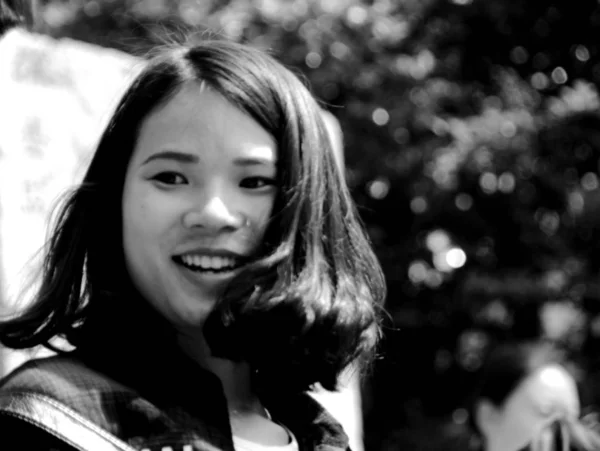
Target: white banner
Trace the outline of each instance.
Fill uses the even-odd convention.
[[[18,303],[26,303],[29,299],[29,293],[36,285],[32,276],[39,263],[39,251],[43,245],[48,232],[48,220],[58,199],[81,177],[98,138],[125,86],[139,66],[138,60],[122,53],[67,39],[56,40],[14,28],[0,39],[0,310],[4,316]],[[27,356],[5,352],[2,368],[4,374]]]

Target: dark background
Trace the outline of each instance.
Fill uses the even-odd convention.
[[[595,379],[600,369],[597,350],[600,333],[600,189],[599,184],[600,120],[597,90],[600,79],[600,6],[596,0],[321,0],[196,0],[59,0],[38,2],[37,31],[57,37],[68,37],[139,54],[158,43],[179,39],[189,29],[199,30],[199,36],[222,36],[270,50],[277,58],[306,77],[316,95],[339,120],[345,136],[346,175],[385,272],[388,286],[386,333],[379,358],[364,386],[366,450],[466,449],[459,439],[466,423],[465,403],[485,353],[491,344],[502,340],[546,337],[557,341],[567,352],[580,385],[584,414],[593,411],[600,395]]]

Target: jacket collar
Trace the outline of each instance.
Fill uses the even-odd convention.
[[[96,355],[88,357],[84,354],[80,354],[82,360],[99,371],[136,390],[144,398],[162,407],[169,409],[182,408],[206,424],[210,435],[220,433],[231,436],[231,430],[226,402],[221,382],[214,374],[198,365],[175,347],[170,348],[164,347],[165,341],[161,346],[135,352],[103,352],[111,358],[103,362]],[[292,431],[298,440],[300,450],[341,451],[348,449],[348,438],[342,427],[322,405],[306,392],[286,393],[281,391],[275,395],[262,399],[275,421],[282,423]],[[230,445],[230,439],[226,437],[223,441]]]

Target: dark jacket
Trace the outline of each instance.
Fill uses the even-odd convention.
[[[174,451],[234,451],[227,408],[221,384],[217,377],[187,359],[176,358],[161,365],[144,365],[134,358],[110,365],[111,371],[101,371],[85,357],[73,354],[29,361],[0,381],[0,433],[3,449],[12,449],[6,445],[12,442],[15,450],[100,451],[160,451],[167,447]],[[348,449],[347,438],[341,427],[315,400],[305,393],[275,397],[266,404],[274,420],[286,425],[297,437],[301,451],[344,451]]]

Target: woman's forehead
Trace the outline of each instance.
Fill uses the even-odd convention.
[[[560,411],[570,415],[579,415],[579,399],[576,384],[574,380],[565,369],[558,365],[549,365],[540,369],[525,379],[516,389],[514,395],[520,397],[541,413],[547,413]]]
[[[217,145],[234,152],[240,158],[251,161],[267,161],[275,165],[277,158],[277,144],[272,135],[244,111],[213,90],[196,83],[189,83],[182,86],[174,96],[146,117],[141,125],[133,160],[147,157],[146,153],[153,153],[160,150],[183,150],[196,154],[202,154],[201,150]]]

